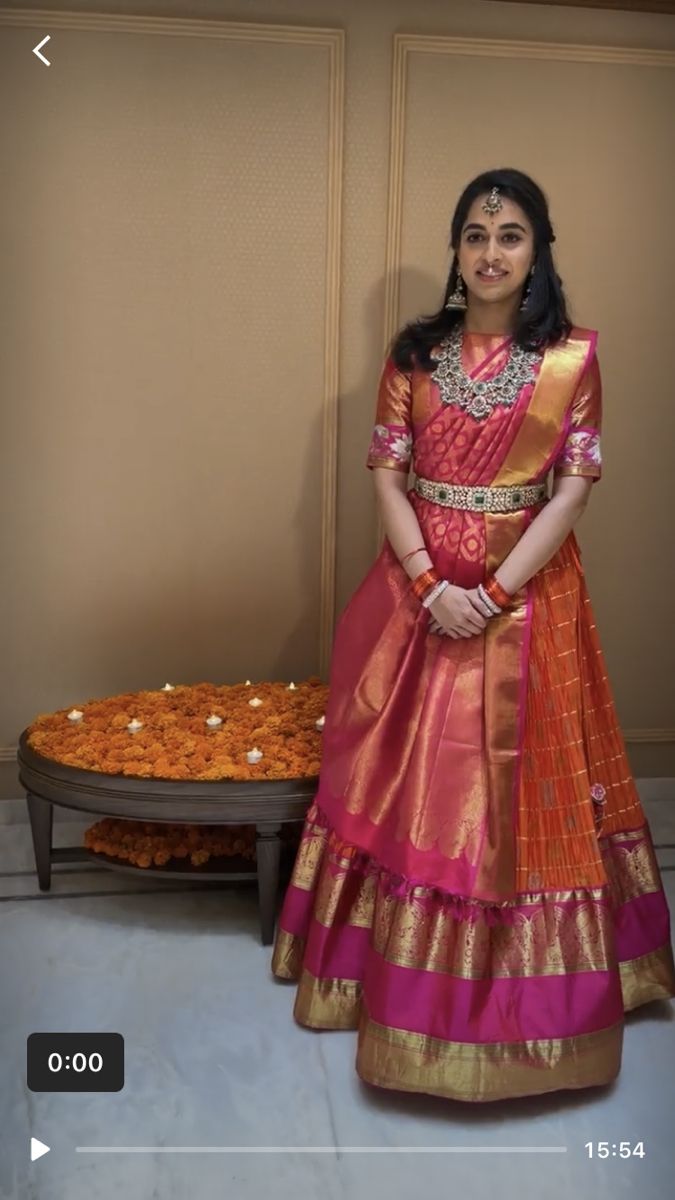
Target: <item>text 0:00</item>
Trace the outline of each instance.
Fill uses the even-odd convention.
[[[72,1056],[72,1066],[74,1071],[81,1072],[88,1070],[95,1073],[101,1071],[103,1066],[103,1060],[101,1054],[97,1052],[93,1053],[87,1056],[79,1051]],[[63,1060],[61,1055],[54,1052],[48,1057],[48,1066],[50,1071],[57,1072],[63,1069]]]

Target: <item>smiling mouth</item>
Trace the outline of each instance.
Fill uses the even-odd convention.
[[[477,272],[479,277],[488,279],[492,279],[501,278],[505,276],[507,272],[481,272]]]

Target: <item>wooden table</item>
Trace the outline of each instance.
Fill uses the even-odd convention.
[[[18,749],[19,779],[26,792],[39,886],[44,892],[50,889],[52,863],[92,860],[122,871],[179,879],[238,881],[257,880],[262,944],[271,945],[274,935],[282,842],[279,836],[283,823],[302,821],[316,792],[319,777],[282,780],[171,781],[106,774],[63,765],[37,754],[28,744],[28,733],[22,732]],[[256,834],[256,866],[242,858],[212,859],[199,869],[178,861],[163,867],[140,868],[81,847],[53,848],[52,841],[54,805],[96,815],[153,822],[218,825],[255,825]]]

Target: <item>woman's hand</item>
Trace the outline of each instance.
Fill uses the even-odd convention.
[[[470,637],[483,631],[491,613],[478,595],[477,589],[466,589],[450,584],[429,607],[430,617],[430,631],[455,638],[460,637]]]

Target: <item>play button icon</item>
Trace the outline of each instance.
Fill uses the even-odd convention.
[[[32,1137],[30,1143],[31,1161],[35,1161],[50,1151],[50,1147],[46,1145],[37,1139]]]

